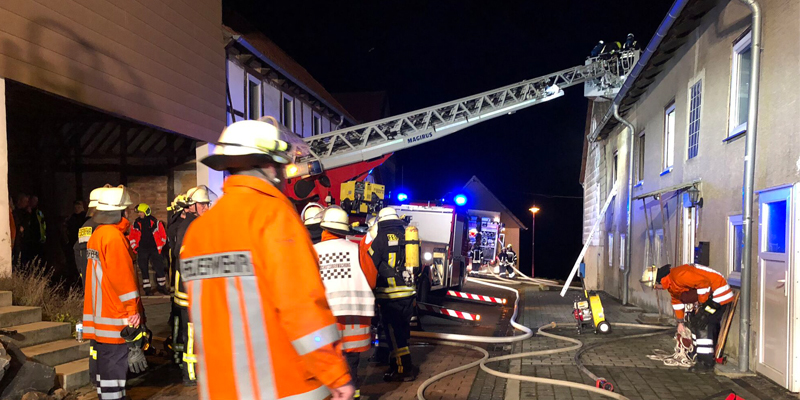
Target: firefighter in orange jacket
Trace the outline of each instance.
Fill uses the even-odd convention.
[[[697,296],[696,302],[700,304],[690,317],[689,323],[697,355],[697,362],[689,371],[702,373],[713,370],[715,363],[715,343],[720,331],[721,320],[733,298],[733,293],[725,278],[718,272],[708,267],[697,264],[686,264],[671,269],[669,264],[657,269],[655,283],[656,289],[665,289],[670,293],[672,306],[679,323],[679,332],[684,330],[685,307],[686,295],[683,300],[681,294],[691,293],[692,289],[696,290]]]
[[[139,327],[142,322],[141,305],[129,244],[124,234],[130,224],[121,214],[131,203],[126,188],[121,187],[105,188],[99,196],[97,208],[93,218],[97,225],[88,242],[87,249],[88,260],[86,272],[83,320],[83,338],[91,341],[90,375],[98,389],[99,399],[119,399],[125,397],[125,383],[128,368],[134,369],[132,362],[143,369],[147,366],[141,349],[131,349],[121,334],[127,326]]]
[[[320,272],[325,286],[328,303],[337,321],[337,325],[342,336],[343,348],[356,389],[355,399],[360,397],[357,373],[361,354],[371,348],[371,321],[375,314],[375,298],[373,294],[377,278],[377,270],[370,257],[361,258],[358,244],[347,240],[346,236],[350,233],[349,216],[341,207],[333,205],[326,208],[320,215],[321,241],[313,246],[319,257]]]
[[[149,264],[152,264],[156,274],[157,286],[158,292],[165,295],[170,295],[166,287],[167,276],[166,271],[166,265],[161,253],[163,248],[167,242],[167,234],[163,223],[151,215],[152,211],[149,205],[142,203],[137,205],[136,210],[138,214],[138,218],[134,221],[130,235],[131,248],[138,255],[137,260],[142,276],[142,284],[145,294],[149,296],[153,294],[150,278],[149,269]]]
[[[224,194],[214,207],[193,222],[186,233],[180,255],[180,272],[188,293],[198,371],[199,399],[281,399],[285,398],[320,399],[353,399],[354,390],[341,347],[336,321],[327,303],[315,252],[307,233],[295,209],[278,187],[283,186],[285,165],[291,161],[289,144],[282,138],[278,122],[268,116],[270,122],[251,120],[235,122],[224,130],[212,154],[201,161],[210,168],[230,172],[223,186]]]

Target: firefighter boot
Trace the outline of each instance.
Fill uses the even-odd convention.
[[[411,357],[409,353],[396,358],[398,360],[392,359],[391,361],[389,370],[384,374],[384,381],[391,382],[410,382],[415,380],[419,372],[418,368],[412,364]]]

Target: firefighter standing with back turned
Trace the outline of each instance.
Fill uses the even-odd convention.
[[[161,250],[165,245],[167,241],[167,237],[166,230],[162,222],[151,215],[152,211],[149,205],[142,203],[137,205],[136,210],[139,216],[134,222],[131,230],[130,239],[131,246],[134,252],[138,254],[137,260],[142,276],[142,285],[146,295],[152,295],[152,291],[149,270],[149,264],[152,264],[156,274],[157,285],[157,289],[161,294],[168,295],[169,293],[166,287],[166,266],[161,254]]]
[[[656,271],[655,289],[665,289],[670,293],[672,304],[676,318],[679,322],[678,329],[681,333],[684,329],[685,305],[680,296],[695,289],[697,294],[697,302],[701,304],[694,313],[690,316],[689,323],[697,355],[697,362],[689,371],[701,373],[712,371],[716,362],[715,355],[716,341],[720,331],[720,323],[729,303],[733,302],[733,293],[725,278],[718,272],[708,267],[697,264],[687,264],[672,268],[667,264]]]
[[[405,246],[403,242],[405,235],[405,224],[398,216],[395,210],[387,207],[380,210],[377,221],[378,232],[370,247],[369,252],[374,264],[378,270],[377,286],[375,290],[375,296],[380,309],[381,321],[390,345],[390,366],[383,379],[387,381],[413,381],[419,370],[412,364],[408,342],[410,338],[410,323],[414,308],[415,296],[411,272],[405,269]]]
[[[353,398],[354,390],[346,361],[342,355],[336,321],[327,303],[314,248],[294,207],[281,191],[285,178],[284,168],[291,160],[292,150],[284,139],[274,118],[266,117],[271,122],[248,120],[235,122],[224,130],[213,154],[200,161],[212,169],[230,172],[222,187],[225,193],[214,207],[193,222],[186,233],[181,251],[180,272],[189,296],[189,307],[195,335],[194,342],[198,363],[198,390],[200,399],[258,399],[262,400],[290,398],[321,400],[331,395],[336,400]]]
[[[372,291],[376,283],[377,271],[369,256],[362,257],[359,251],[359,245],[346,239],[350,231],[349,216],[341,207],[333,205],[326,208],[322,214],[320,226],[323,230],[320,242],[314,245],[319,258],[320,272],[325,288],[329,306],[337,320],[337,326],[342,335],[343,349],[356,390],[355,398],[359,398],[358,369],[361,353],[370,350],[372,342],[371,335],[371,321],[375,314],[375,299]]]
[[[130,224],[121,214],[131,203],[127,189],[121,186],[102,190],[99,196],[96,213],[92,218],[98,224],[87,245],[88,262],[87,266],[83,315],[84,338],[91,341],[90,377],[98,388],[99,399],[124,399],[127,370],[142,372],[148,367],[143,352],[147,347],[147,332],[143,324],[142,309],[129,244],[124,234]]]
[[[173,304],[176,308],[176,313],[173,319],[173,347],[176,362],[181,365],[184,384],[188,386],[196,386],[196,377],[197,371],[196,366],[197,360],[194,348],[194,324],[189,320],[188,297],[180,271],[176,271],[174,285]],[[178,200],[183,210],[183,218],[177,228],[174,245],[178,252],[182,248],[185,235],[191,223],[201,216],[210,208],[212,201],[216,200],[216,195],[206,186],[202,185],[190,189]]]

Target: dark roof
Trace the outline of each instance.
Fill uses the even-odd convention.
[[[659,37],[658,32],[651,40],[647,47],[657,46],[653,53],[642,57],[639,62],[645,65],[638,74],[634,71],[626,80],[623,87],[614,99],[614,104],[619,104],[619,114],[624,117],[655,81],[668,65],[669,61],[673,58],[689,38],[691,33],[699,26],[704,16],[718,4],[720,0],[676,0],[670,9],[670,13],[683,3],[685,4],[676,19],[668,13],[659,29],[669,27],[665,36]],[[619,122],[613,117],[613,106],[606,113],[602,121],[590,135],[590,140],[603,139],[612,132]]]
[[[528,229],[501,201],[474,175],[463,187],[464,191],[469,192],[471,188],[471,193],[476,195],[474,200],[479,202],[469,208],[480,209],[488,211],[496,211],[509,217],[513,223],[517,225],[521,229]],[[480,202],[479,191],[487,195],[487,202]]]
[[[250,45],[262,55],[263,61],[267,63],[291,80],[305,89],[324,103],[344,116],[352,124],[356,124],[356,119],[303,67],[264,34],[257,30],[248,28],[245,24],[246,30],[242,29],[244,33],[237,31],[230,27],[223,25],[223,29],[235,37],[238,36]]]

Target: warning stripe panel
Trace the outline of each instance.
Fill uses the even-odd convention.
[[[446,292],[448,296],[463,299],[484,302],[494,304],[506,304],[507,300],[503,298],[493,297],[475,294],[450,290]]]
[[[479,314],[473,314],[465,312],[450,309],[434,305],[423,303],[416,303],[421,310],[436,314],[444,315],[449,317],[471,321],[479,321],[481,317]]]

